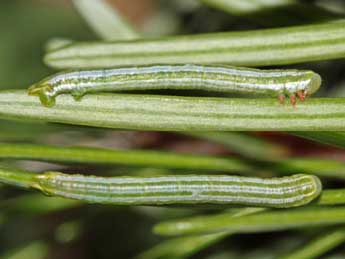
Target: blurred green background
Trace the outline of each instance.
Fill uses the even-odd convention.
[[[196,210],[184,208],[149,208],[137,207],[133,208],[92,205],[84,205],[71,201],[62,201],[58,199],[48,199],[39,194],[3,186],[0,190],[0,258],[21,258],[25,259],[56,258],[131,258],[163,239],[151,233],[151,227],[161,220],[200,213],[214,213],[214,210]],[[98,39],[74,9],[70,1],[38,0],[1,0],[0,5],[0,89],[26,88],[33,83],[54,72],[45,66],[42,61],[45,45],[51,38],[68,38],[76,40],[94,40]],[[300,1],[297,6],[293,2],[267,11],[257,10],[253,12],[236,11],[235,7],[232,14],[202,5],[199,1],[137,0],[108,1],[128,18],[138,31],[148,37],[164,35],[250,29],[301,24],[326,20],[330,17],[343,15],[345,8],[344,1]],[[227,148],[210,140],[203,140],[198,137],[168,133],[118,131],[51,124],[5,121],[0,120],[0,141],[10,143],[29,143],[52,144],[63,146],[85,146],[130,149],[156,149],[197,154],[243,157],[240,146]],[[263,234],[243,235],[228,238],[198,254],[192,258],[274,258],[275,252],[284,252],[305,242],[313,233],[312,229],[304,232],[290,231]],[[281,133],[254,133],[254,137],[283,148],[286,157],[301,156],[331,157],[343,162],[345,158],[344,150],[327,147]],[[296,68],[310,68],[321,74],[324,79],[323,88],[319,95],[334,96],[345,96],[345,61],[336,61],[290,66]],[[125,175],[133,172],[134,168],[107,166],[83,165],[60,165],[40,162],[3,160],[2,164],[38,171],[58,169],[65,172],[94,173],[105,175]],[[147,168],[134,169],[136,174],[144,173]],[[340,248],[332,253],[344,255],[344,248]],[[330,180],[329,185],[338,186],[339,182]]]

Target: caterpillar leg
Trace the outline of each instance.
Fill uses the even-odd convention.
[[[31,96],[38,96],[42,104],[47,107],[51,107],[55,105],[55,96],[51,95],[52,87],[48,84],[39,85],[41,84],[35,84],[29,88],[28,93]]]
[[[79,89],[77,90],[73,90],[71,93],[71,94],[75,101],[80,101],[85,94],[85,91],[79,90]]]
[[[279,94],[278,99],[280,104],[283,105],[285,104],[285,100],[286,96],[283,94]],[[293,106],[297,105],[296,104],[296,96],[295,94],[291,94],[290,97],[290,102],[292,105]]]
[[[297,105],[296,104],[296,95],[295,94],[291,94],[290,97],[290,102],[292,105],[293,106]]]
[[[290,102],[293,105],[291,106],[295,106],[297,101],[297,97],[302,101],[304,101],[307,95],[308,95],[307,91],[298,90],[296,93],[291,93],[289,94]],[[284,104],[285,102],[285,97],[286,97],[284,93],[280,93],[278,96],[278,99],[280,104]]]
[[[306,91],[303,92],[302,90],[298,90],[297,93],[297,95],[301,101],[304,101],[306,96],[306,93],[305,95]]]
[[[283,105],[285,104],[285,95],[283,94],[279,94],[278,99],[280,104]]]

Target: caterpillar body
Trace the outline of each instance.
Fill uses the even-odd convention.
[[[292,104],[296,104],[296,94],[302,101],[308,95],[310,95],[317,91],[321,84],[321,78],[317,73],[307,70],[262,70],[256,69],[225,66],[219,66],[186,64],[184,65],[162,65],[135,67],[106,69],[98,70],[86,70],[63,72],[49,77],[30,87],[28,91],[29,95],[39,96],[42,104],[46,106],[53,106],[58,95],[65,93],[70,93],[75,99],[79,100],[84,94],[92,92],[102,92],[132,90],[175,89],[179,90],[202,90],[222,92],[244,93],[259,94],[270,96],[278,96],[281,103],[284,102],[285,96],[289,96]]]
[[[70,175],[54,172],[48,172],[35,176],[35,183],[31,186],[40,190],[49,195],[58,196],[80,200],[87,202],[96,203],[120,205],[156,205],[179,204],[234,204],[238,205],[282,208],[300,206],[308,203],[317,197],[320,193],[322,188],[320,180],[316,176],[299,174],[286,177],[266,179],[249,177],[233,176],[222,175],[218,176],[196,175],[160,176],[150,177],[103,177],[76,175]]]

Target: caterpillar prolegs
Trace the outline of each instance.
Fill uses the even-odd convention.
[[[43,105],[48,106],[53,106],[58,95],[65,93],[70,93],[78,101],[85,93],[136,90],[152,90],[165,89],[188,90],[203,90],[221,92],[243,93],[256,94],[271,96],[278,96],[280,103],[284,102],[285,96],[289,96],[293,106],[296,102],[296,96],[303,100],[308,96],[316,92],[321,84],[321,78],[316,72],[305,70],[262,70],[256,69],[225,66],[198,65],[187,64],[183,65],[161,65],[121,68],[94,70],[86,70],[63,72],[49,77],[37,83],[29,88],[29,95],[35,95],[39,97]]]

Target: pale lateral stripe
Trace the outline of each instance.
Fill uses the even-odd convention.
[[[113,197],[105,196],[101,197],[90,195],[84,194],[72,193],[60,191],[54,191],[53,193],[60,196],[83,200],[87,199],[87,200],[96,202],[119,203],[134,203],[138,202],[143,203],[158,203],[165,202],[163,203],[184,202],[201,202],[205,203],[210,202],[217,202],[239,204],[273,204],[290,204],[295,202],[304,200],[307,197],[304,195],[298,195],[291,197],[286,198],[286,197],[275,198],[267,197],[263,197],[232,196],[221,196],[189,195],[160,196],[142,196],[138,195],[137,197]]]
[[[304,71],[292,70],[259,70],[242,68],[224,67],[201,66],[193,65],[169,66],[163,66],[141,67],[121,68],[102,70],[76,71],[58,75],[52,78],[50,82],[54,84],[58,82],[62,81],[66,79],[77,80],[85,78],[90,80],[105,77],[121,75],[137,75],[144,74],[167,73],[182,73],[186,72],[199,73],[203,74],[208,73],[221,74],[233,76],[259,77],[271,77],[294,76],[298,76],[303,75]]]
[[[133,186],[119,185],[115,186],[109,185],[92,185],[81,183],[60,182],[62,183],[56,183],[51,186],[58,186],[62,188],[73,190],[74,189],[79,190],[86,189],[90,192],[102,191],[123,194],[151,193],[160,192],[175,193],[187,191],[194,192],[226,192],[230,194],[243,193],[254,193],[261,194],[259,193],[274,194],[286,194],[293,193],[304,188],[312,187],[312,183],[306,183],[298,185],[281,187],[272,187],[264,186],[260,187],[256,186],[236,185],[213,185],[208,184],[190,185],[177,184],[165,185],[159,185]]]
[[[37,177],[39,188],[47,193],[92,202],[110,203],[119,204],[151,204],[192,203],[220,203],[258,205],[278,207],[295,206],[310,202],[315,197],[320,193],[318,179],[312,176],[304,175],[296,175],[287,177],[267,179],[227,176],[170,176],[139,178],[127,177],[109,178],[75,175],[65,175],[58,173],[50,172]]]
[[[76,181],[94,183],[116,184],[127,183],[155,183],[174,182],[178,181],[182,183],[195,182],[217,182],[222,183],[226,182],[249,183],[276,184],[294,183],[304,179],[310,179],[311,176],[305,175],[296,175],[287,177],[275,178],[258,178],[252,177],[232,176],[228,176],[224,175],[218,176],[191,175],[185,176],[176,176],[140,177],[121,177],[113,178],[77,175],[66,175],[58,173],[49,174],[49,173],[37,178],[41,178],[43,180],[48,179],[53,182],[56,181]]]
[[[289,90],[296,90],[303,87],[308,84],[308,81],[304,81],[284,83],[276,83],[272,84],[266,83],[257,83],[235,82],[237,81],[230,82],[225,80],[207,79],[202,79],[190,78],[186,78],[177,78],[155,79],[150,79],[140,80],[139,86],[135,84],[139,82],[136,80],[121,81],[105,82],[107,83],[101,82],[97,83],[93,82],[83,83],[65,83],[55,87],[51,94],[54,95],[64,92],[80,89],[81,90],[92,89],[93,87],[96,92],[98,86],[107,87],[123,86],[126,90],[141,90],[139,89],[148,90],[143,86],[149,85],[151,89],[163,89],[165,87],[180,86],[177,88],[185,89],[185,86],[194,87],[192,88],[202,90],[203,87],[206,90],[222,91],[227,90],[236,90],[239,88],[244,91],[251,92],[258,90],[266,90],[283,91],[284,89]],[[109,88],[109,91],[116,91],[116,88]],[[213,86],[222,87],[221,89],[214,88]]]
[[[57,74],[45,79],[29,88],[29,95],[38,95],[45,106],[53,106],[55,103],[55,97],[64,93],[71,93],[76,97],[80,97],[89,92],[160,89],[178,89],[182,90],[193,89],[221,92],[255,93],[270,95],[295,94],[298,90],[305,91],[304,93],[312,94],[320,87],[321,79],[319,75],[311,71],[303,70],[299,71],[295,70],[257,70],[249,68],[224,67],[220,66],[184,65],[178,65],[174,66],[162,65],[163,66],[140,67],[123,68],[69,72]]]

